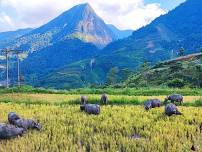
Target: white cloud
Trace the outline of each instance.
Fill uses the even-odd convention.
[[[7,15],[4,13],[0,13],[0,28],[3,32],[3,28],[5,30],[7,30],[15,28],[15,27],[14,23],[13,23],[11,18]],[[6,25],[6,27],[3,26]]]
[[[90,3],[98,15],[105,20],[105,22],[113,24],[122,29],[136,29],[147,24],[160,15],[166,12],[157,4],[144,4],[143,0],[0,0],[0,31],[5,30],[17,28],[32,27],[37,27],[47,22],[73,6],[77,4],[86,2]]]

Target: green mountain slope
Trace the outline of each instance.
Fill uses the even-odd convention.
[[[126,70],[130,71],[136,67],[137,67],[137,63],[131,61],[136,60],[135,56],[133,59],[130,55],[127,56],[123,54],[123,55],[112,54],[110,55],[90,58],[85,60],[83,60],[76,62],[55,70],[51,72],[47,75],[39,77],[39,82],[38,86],[48,87],[59,88],[69,89],[70,88],[78,88],[93,85],[101,85],[105,84],[107,80],[107,76],[110,70],[117,67],[118,69],[117,77],[117,81],[121,81],[123,80],[125,76],[124,74],[125,70]],[[105,64],[102,63],[104,62]]]
[[[195,87],[202,87],[202,53],[197,53],[199,54],[193,54],[175,59],[159,63],[149,69],[144,69],[130,77],[124,84],[126,86],[131,87],[152,86],[159,86],[180,87],[188,86]]]
[[[63,65],[71,64],[72,62],[76,62],[80,60],[91,58],[92,58],[98,54],[99,50],[93,44],[89,43],[85,43],[78,39],[73,39],[75,40],[67,40],[57,43],[56,44],[43,49],[40,51],[31,53],[26,59],[22,61],[21,66],[22,72],[26,78],[27,82],[31,85],[33,85],[37,83],[41,76],[46,75],[51,72],[59,68],[63,67]]]

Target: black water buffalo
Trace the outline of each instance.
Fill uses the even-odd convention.
[[[93,114],[97,115],[100,114],[100,106],[96,104],[86,104],[85,107],[85,112],[89,114]]]
[[[8,115],[8,119],[9,123],[16,126],[20,128],[24,128],[25,130],[30,129],[35,129],[40,130],[42,127],[39,123],[33,120],[29,119],[24,119],[20,117],[15,113],[14,112],[10,112]]]
[[[174,115],[174,114],[177,115],[182,115],[182,113],[178,111],[178,110],[175,104],[171,103],[169,105],[168,103],[165,107],[165,114],[169,116]]]
[[[172,94],[174,95],[170,95],[165,98],[165,103],[167,103],[170,99],[171,103],[177,102],[181,104],[183,103],[183,96],[179,94]]]
[[[12,112],[11,111],[8,115],[8,120],[10,124],[14,124],[16,120],[21,119],[16,113]]]
[[[6,124],[0,124],[0,139],[9,139],[14,138],[20,136],[22,136],[25,131],[23,128],[19,128],[15,126]]]
[[[83,105],[80,105],[80,110],[83,111],[85,110],[85,104],[81,104]]]
[[[82,105],[87,104],[87,97],[85,96],[81,96],[80,99],[80,104]]]
[[[147,100],[144,104],[145,110],[148,110],[152,108],[160,107],[161,105],[161,101],[158,99],[151,99]]]
[[[108,96],[105,94],[104,93],[101,97],[101,103],[106,105],[108,102]]]

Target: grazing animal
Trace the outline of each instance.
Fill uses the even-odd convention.
[[[8,115],[8,120],[10,124],[14,124],[16,120],[21,119],[20,115],[19,117],[15,112],[10,112]]]
[[[175,104],[171,103],[169,105],[168,103],[165,107],[165,114],[169,116],[174,115],[174,114],[177,115],[182,115],[182,113],[178,111],[178,110]]]
[[[33,120],[29,119],[24,119],[20,117],[19,117],[16,113],[12,112],[8,114],[8,119],[9,123],[18,127],[23,128],[26,130],[29,129],[34,129],[41,130],[42,126],[37,122]]]
[[[148,110],[152,108],[160,107],[161,105],[161,101],[158,99],[151,99],[147,100],[144,104],[145,110]]]
[[[97,115],[100,114],[100,106],[96,104],[86,104],[85,107],[85,112],[89,114],[93,114]]]
[[[29,119],[19,119],[15,121],[14,124],[15,126],[23,128],[26,130],[30,129],[34,129],[41,130],[42,127],[41,126],[39,123],[33,120]]]
[[[80,106],[80,110],[83,111],[85,110],[85,104],[81,105]]]
[[[18,128],[12,125],[4,124],[0,124],[0,139],[9,139],[14,138],[20,136],[22,136],[25,131],[23,128]]]
[[[80,104],[82,105],[87,104],[87,97],[85,96],[81,96],[80,99]]]
[[[101,97],[101,103],[106,105],[108,102],[108,96],[105,94],[104,93]]]
[[[172,102],[170,103],[179,102],[181,105],[183,102],[183,96],[179,94],[172,94],[174,95],[170,95],[165,98],[165,103],[168,103],[166,102],[170,100]]]
[[[11,111],[8,115],[8,120],[10,124],[14,124],[15,121],[19,119],[21,119],[16,113],[12,112]]]

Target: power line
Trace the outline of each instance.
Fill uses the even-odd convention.
[[[20,83],[20,56],[19,58],[20,54],[22,54],[23,51],[21,50],[13,50],[9,49],[5,48],[7,49],[2,49],[1,52],[5,54],[6,58],[6,87],[9,88],[9,53],[15,54],[17,57],[17,74],[18,86],[22,85]]]

